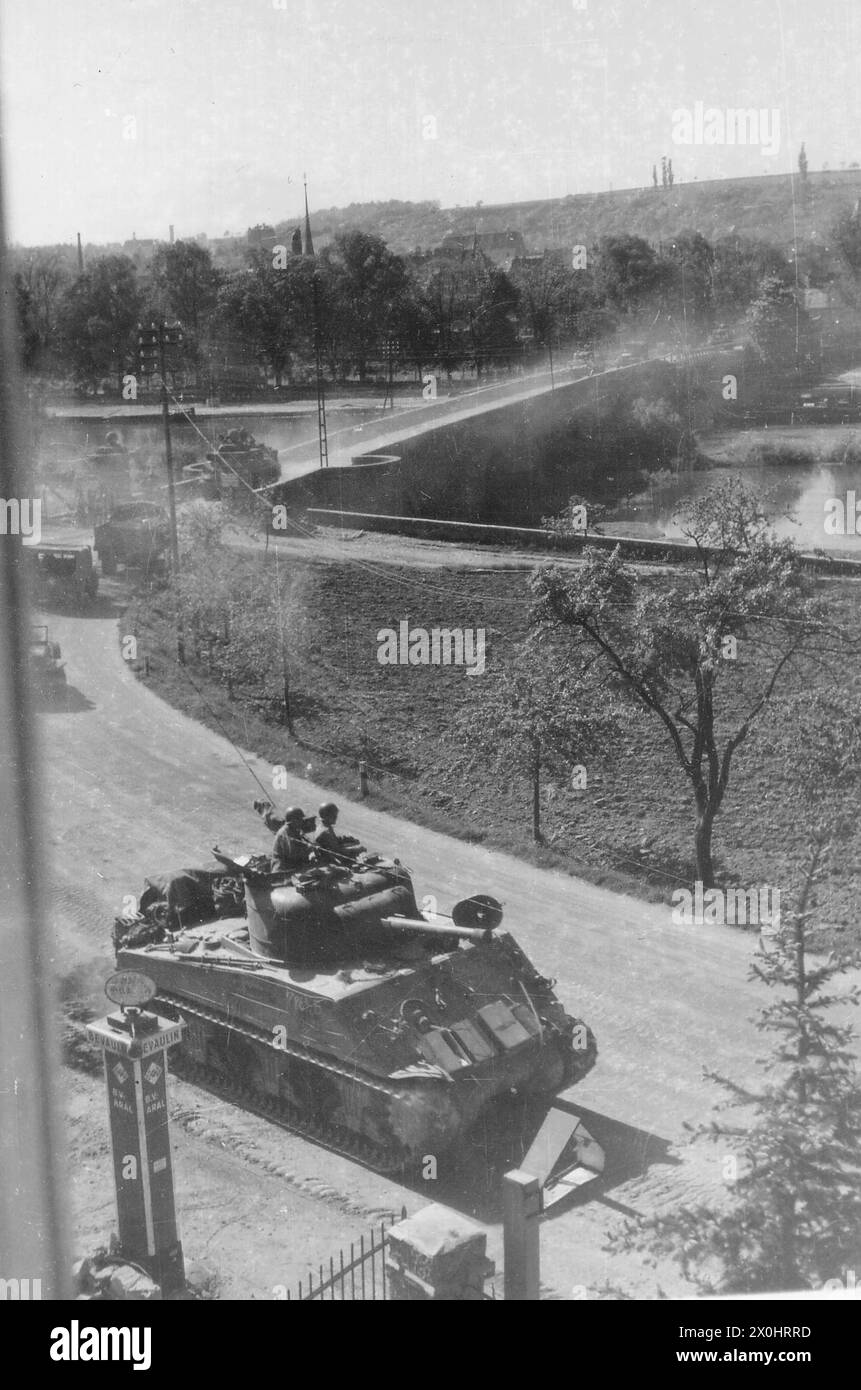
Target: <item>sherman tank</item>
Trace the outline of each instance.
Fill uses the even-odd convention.
[[[280,472],[277,450],[264,444],[258,443],[250,432],[242,428],[232,430],[219,440],[217,448],[205,456],[212,468],[216,489],[229,488],[237,484],[240,479],[253,488],[259,488],[280,481]]]
[[[406,1168],[426,1155],[446,1153],[505,1095],[551,1098],[584,1077],[594,1065],[597,1050],[590,1029],[566,1013],[549,980],[540,975],[502,924],[502,908],[484,894],[459,902],[449,918],[428,919],[417,906],[410,874],[400,862],[356,848],[341,864],[314,864],[292,875],[273,873],[266,857],[227,857],[215,848],[213,865],[149,880],[137,913],[115,922],[118,967],[141,971],[155,982],[157,1012],[187,1024],[177,1060],[180,1072],[217,1088],[384,1172]]]

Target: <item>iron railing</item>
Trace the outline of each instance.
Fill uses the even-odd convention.
[[[349,1251],[345,1247],[329,1258],[328,1265],[321,1263],[316,1274],[311,1272],[299,1282],[295,1292],[288,1289],[287,1300],[304,1301],[385,1301],[388,1297],[385,1258],[389,1227],[408,1215],[404,1206],[399,1217],[393,1216],[383,1218],[378,1227],[373,1228],[368,1236],[361,1236],[357,1242],[350,1242]]]

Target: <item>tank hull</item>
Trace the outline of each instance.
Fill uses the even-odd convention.
[[[197,1079],[233,1089],[240,1097],[306,1129],[313,1138],[350,1153],[384,1172],[448,1152],[500,1097],[515,1093],[549,1097],[584,1077],[594,1064],[597,1049],[590,1031],[568,1015],[510,937],[501,933],[486,944],[461,946],[432,956],[415,942],[404,941],[385,970],[364,959],[346,967],[310,969],[256,962],[236,946],[245,923],[222,923],[214,939],[211,928],[194,929],[183,938],[189,953],[153,946],[118,951],[118,966],[142,971],[156,981],[158,1010],[187,1022],[181,1061]]]

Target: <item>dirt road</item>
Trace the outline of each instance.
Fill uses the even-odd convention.
[[[442,912],[473,891],[491,892],[504,903],[507,924],[540,970],[558,979],[557,992],[571,1012],[588,1020],[599,1039],[599,1064],[570,1097],[589,1109],[587,1123],[609,1152],[603,1200],[576,1207],[544,1224],[544,1280],[562,1292],[612,1279],[646,1297],[655,1292],[653,1277],[602,1255],[601,1244],[619,1209],[654,1211],[720,1182],[720,1153],[689,1156],[678,1168],[667,1161],[666,1145],[683,1137],[683,1123],[706,1119],[717,1093],[701,1076],[705,1066],[744,1080],[761,1045],[749,1018],[764,1001],[745,976],[757,936],[711,927],[684,928],[674,925],[667,910],[431,832],[357,804],[342,807],[343,826],[370,846],[396,854],[413,870],[418,894],[435,893]],[[207,861],[214,843],[227,851],[262,849],[268,839],[250,801],[272,787],[271,768],[171,709],[140,684],[120,656],[122,586],[106,581],[96,616],[48,616],[52,638],[60,641],[70,684],[69,709],[42,713],[43,782],[51,865],[56,967],[69,992],[102,1007],[101,984],[111,967],[110,920],[148,873]],[[232,1296],[258,1297],[308,1263],[365,1229],[372,1213],[441,1198],[486,1220],[498,1255],[495,1201],[481,1190],[410,1191],[248,1116],[238,1120],[230,1108],[179,1082],[173,1093],[180,1190],[186,1194],[186,1245],[228,1268]],[[80,1077],[70,1089],[73,1187],[78,1228],[85,1243],[110,1220],[110,1180],[97,1084]],[[274,798],[315,809],[326,789],[315,785],[311,766],[307,780],[294,779]]]

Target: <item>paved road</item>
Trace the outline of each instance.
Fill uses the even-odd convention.
[[[603,1049],[600,1069],[578,1091],[580,1098],[639,1124],[674,1129],[697,1108],[702,1095],[699,1067],[718,1058],[725,1066],[743,1061],[751,1037],[740,1021],[757,996],[744,979],[753,938],[705,927],[687,930],[672,925],[669,911],[556,872],[536,869],[510,856],[460,842],[357,804],[343,810],[343,822],[367,844],[392,850],[414,869],[419,893],[436,892],[442,910],[474,891],[490,891],[505,903],[506,920],[542,970],[557,977],[566,1004],[592,1022]],[[67,959],[79,958],[82,950],[107,952],[111,914],[120,908],[124,894],[138,892],[147,873],[206,860],[215,841],[228,851],[264,847],[267,837],[249,803],[262,793],[249,768],[270,789],[270,767],[166,706],[138,682],[119,656],[116,617],[73,618],[50,616],[51,637],[60,640],[77,712],[48,712],[44,717],[49,831],[58,881],[58,927]],[[283,799],[314,805],[328,793],[312,782],[291,778]]]
[[[599,1064],[571,1096],[594,1113],[616,1174],[612,1199],[650,1210],[698,1190],[703,1171],[650,1166],[666,1142],[682,1138],[684,1122],[705,1120],[717,1095],[701,1074],[707,1066],[741,1079],[752,1074],[751,1059],[761,1047],[749,1017],[764,1001],[745,977],[756,937],[713,927],[685,928],[672,924],[669,911],[562,874],[534,868],[504,854],[472,846],[356,804],[343,806],[342,823],[368,845],[397,855],[413,869],[418,894],[436,893],[442,912],[468,893],[488,890],[504,902],[507,924],[540,970],[557,978],[559,995],[570,1011],[590,1021],[599,1041]],[[117,611],[105,611],[123,595],[119,583],[106,581],[103,613],[90,618],[49,616],[52,637],[61,641],[71,687],[71,709],[42,714],[43,779],[52,868],[56,963],[70,993],[99,1000],[104,975],[111,969],[110,922],[126,894],[138,894],[147,873],[207,861],[214,842],[227,851],[261,850],[269,839],[250,806],[254,796],[271,783],[269,766],[170,708],[138,682],[119,655]],[[593,1206],[567,1213],[547,1227],[546,1250],[562,1285],[605,1270],[599,1246],[606,1228],[606,1211]],[[399,1205],[400,1188],[292,1139],[293,1164],[356,1198],[361,1209]],[[314,782],[291,777],[283,799],[314,807],[328,792]],[[481,1212],[480,1194],[469,1209]]]

